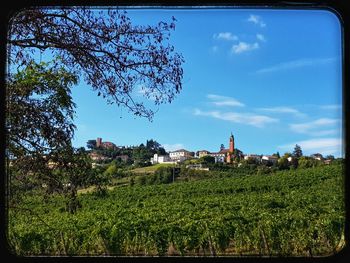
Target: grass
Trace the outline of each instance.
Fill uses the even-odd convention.
[[[133,173],[137,174],[144,173],[148,173],[153,174],[158,168],[163,167],[172,167],[173,165],[174,164],[169,164],[159,163],[161,164],[157,164],[150,166],[146,167],[136,168],[130,171]]]

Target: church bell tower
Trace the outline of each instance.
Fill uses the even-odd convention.
[[[232,155],[234,152],[234,137],[231,131],[231,134],[229,142],[229,151]]]
[[[229,147],[228,151],[226,155],[226,161],[227,163],[231,163],[233,161],[234,147],[234,137],[231,131],[231,135],[229,141]]]

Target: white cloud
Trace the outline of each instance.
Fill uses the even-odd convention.
[[[296,144],[300,146],[302,150],[305,155],[308,155],[316,153],[320,153],[324,155],[330,155],[328,154],[337,155],[341,155],[342,145],[342,143],[341,138],[321,138],[319,139],[313,139],[300,141],[293,143],[279,146],[278,148],[289,151],[293,150]]]
[[[280,107],[276,107],[262,108],[258,108],[258,110],[267,112],[278,113],[285,113],[289,114],[289,113],[299,117],[303,117],[307,115],[303,113],[302,113],[298,110],[291,107],[281,106]]]
[[[330,110],[340,110],[342,107],[342,105],[334,104],[332,105],[324,105],[320,106],[321,109]]]
[[[309,122],[305,123],[291,124],[289,125],[292,131],[296,132],[297,133],[306,134],[316,136],[323,136],[333,134],[335,134],[340,131],[337,129],[335,129],[340,122],[340,120],[338,119],[321,118],[314,121]],[[324,130],[321,129],[324,128],[328,128]]]
[[[211,50],[215,53],[218,51],[218,46],[212,46]]]
[[[256,38],[261,41],[264,42],[266,42],[266,39],[264,35],[260,34],[256,34]]]
[[[256,73],[262,74],[263,73],[268,73],[273,72],[298,68],[309,66],[322,65],[330,63],[336,60],[334,59],[336,58],[315,58],[313,59],[302,59],[285,62],[277,64],[273,66],[268,67],[257,70]]]
[[[256,42],[252,44],[251,44],[244,42],[240,42],[236,45],[233,45],[231,50],[232,52],[237,54],[249,51],[254,50],[259,48],[259,44]]]
[[[215,39],[219,39],[229,41],[233,41],[238,40],[238,38],[235,34],[234,36],[231,32],[221,32],[217,34],[214,34],[213,37]]]
[[[184,147],[185,149],[184,144],[180,143],[177,143],[173,144],[162,144],[162,146],[167,152],[171,151],[175,151],[180,149],[184,149]]]
[[[216,105],[217,106],[235,106],[244,107],[245,105],[237,100],[231,97],[222,96],[213,94],[208,94],[207,97],[208,99],[212,100],[212,104]]]
[[[203,111],[199,109],[195,109],[194,114],[194,115],[199,116],[207,116],[218,119],[232,122],[245,124],[253,126],[260,128],[264,127],[266,124],[278,122],[278,119],[277,119],[262,115],[258,115],[247,113],[226,112],[214,111]]]
[[[266,27],[266,24],[265,23],[260,16],[251,14],[247,20],[249,22],[251,22],[255,24],[260,26],[261,27]]]

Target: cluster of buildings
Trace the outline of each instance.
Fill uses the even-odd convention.
[[[241,159],[247,160],[247,161],[251,160],[257,163],[262,164],[276,164],[279,158],[274,155],[245,154],[237,152],[235,152],[235,140],[232,132],[229,138],[229,147],[227,150],[222,144],[218,152],[211,152],[207,150],[202,150],[198,151],[196,157],[191,152],[184,149],[180,149],[175,151],[170,152],[169,155],[161,155],[155,154],[153,158],[150,160],[152,164],[163,163],[175,163],[182,162],[189,159],[197,158],[201,158],[206,156],[210,156],[214,158],[216,163],[232,163],[236,154],[239,154]],[[322,158],[322,155],[317,155],[317,154],[313,157],[316,159]],[[290,162],[292,161],[292,157],[288,157],[288,161]]]
[[[96,148],[105,149],[115,150],[119,148],[125,148],[125,146],[118,146],[111,142],[107,141],[103,142],[102,139],[103,138],[98,137],[96,140]],[[90,158],[94,161],[104,161],[109,160],[112,158],[102,155],[102,154],[97,152],[91,151],[89,154]],[[119,159],[118,158],[125,162],[126,162],[130,159],[129,156],[124,154],[125,155],[121,155],[115,156],[115,159]]]
[[[152,164],[163,163],[175,163],[182,162],[189,159],[196,158],[194,157],[200,158],[206,156],[210,156],[214,158],[215,159],[215,163],[232,163],[233,161],[235,150],[234,145],[235,147],[235,143],[233,134],[231,132],[231,135],[229,139],[229,148],[225,149],[223,145],[221,146],[219,151],[217,152],[210,152],[206,150],[202,150],[198,151],[196,156],[194,156],[191,152],[184,149],[180,149],[175,151],[170,152],[169,155],[161,155],[155,154],[153,158],[150,160]]]
[[[97,137],[99,138],[96,139],[96,147],[99,148],[114,149],[118,148],[117,147],[114,143],[108,141],[104,142],[102,142],[102,138]]]
[[[243,154],[243,153],[239,151],[235,151],[235,140],[232,132],[229,138],[229,147],[226,149],[222,144],[218,152],[211,152],[207,150],[199,150],[195,155],[194,153],[184,149],[181,149],[169,152],[169,154],[165,155],[154,154],[154,156],[149,160],[153,164],[163,163],[166,164],[173,164],[183,162],[183,161],[195,158],[201,158],[206,156],[210,156],[214,158],[215,163],[233,163],[237,154],[240,158],[249,161],[253,161],[260,164],[276,164],[279,158],[274,155]],[[109,149],[126,148],[123,146],[116,146],[114,143],[106,141],[107,142],[102,142],[102,138],[96,138],[96,147],[101,148]],[[90,155],[91,159],[95,161],[101,161],[109,159],[109,158],[95,152],[91,152]],[[309,157],[319,160],[325,161],[321,154],[314,154]],[[119,158],[123,161],[127,161],[130,157],[127,155],[120,155]],[[291,162],[293,157],[287,157],[288,161]]]

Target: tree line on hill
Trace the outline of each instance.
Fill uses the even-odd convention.
[[[127,179],[125,182],[131,186],[135,184],[141,185],[164,184],[171,183],[175,181],[185,181],[209,178],[220,177],[243,176],[248,175],[264,175],[274,173],[278,171],[301,169],[322,166],[326,165],[323,161],[309,156],[304,156],[300,146],[296,145],[292,153],[285,153],[282,157],[278,152],[272,155],[278,158],[277,163],[267,162],[260,162],[253,158],[245,160],[242,152],[237,149],[236,153],[242,154],[235,156],[235,162],[230,164],[215,162],[215,158],[209,155],[198,158],[189,159],[181,163],[175,165],[159,166],[153,166],[156,168],[152,172],[146,171],[142,173],[132,171],[134,166],[129,166],[119,163],[115,160],[111,162],[99,167],[102,176],[110,178],[110,183],[113,179]],[[331,154],[325,157],[332,162],[328,164],[337,164],[345,162],[341,157],[336,159]],[[318,158],[323,156],[317,153]],[[201,169],[203,168],[209,168],[209,170]]]
[[[155,154],[162,155],[166,155],[168,154],[164,148],[156,140],[150,139],[151,140],[146,140],[146,144],[141,143],[141,144],[137,146],[123,147],[101,147],[103,146],[97,147],[96,144],[96,140],[88,140],[86,146],[90,151],[107,158],[107,159],[96,162],[104,163],[108,163],[114,160],[120,163],[123,163],[121,156],[125,156],[129,157],[123,162],[127,165],[131,165],[132,164],[136,167],[142,167],[151,165],[150,160]]]

